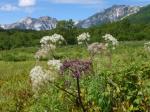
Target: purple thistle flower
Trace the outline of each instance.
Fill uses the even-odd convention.
[[[66,70],[70,70],[72,73],[73,77],[77,77],[76,78],[78,77],[78,79],[81,75],[82,74],[91,70],[92,66],[92,62],[91,61],[87,61],[75,60],[68,60],[64,61],[62,66],[61,69],[61,73],[63,74]]]

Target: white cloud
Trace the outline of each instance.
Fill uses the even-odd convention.
[[[9,12],[14,11],[18,9],[19,8],[11,4],[5,4],[1,6],[0,5],[0,9],[1,11],[5,11]]]
[[[97,4],[102,2],[102,0],[50,0],[51,2],[56,3],[70,4]]]
[[[34,6],[36,4],[36,0],[19,0],[19,4],[17,4],[21,7],[27,7]]]

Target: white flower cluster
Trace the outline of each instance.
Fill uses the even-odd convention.
[[[105,50],[107,49],[107,44],[101,43],[95,42],[97,43],[93,43],[88,46],[88,50],[90,53],[90,54],[94,55],[100,53],[101,53]]]
[[[58,34],[55,34],[51,36],[44,36],[40,41],[41,45],[41,49],[39,49],[35,55],[35,58],[39,60],[41,57],[46,57],[46,56],[49,52],[49,51],[53,52],[56,48],[57,43],[60,44],[61,44],[62,40],[63,42],[64,40],[63,36],[62,36]]]
[[[60,60],[50,60],[46,63],[51,67],[52,67],[57,70],[59,71],[61,66],[62,66],[62,64]]]
[[[42,68],[41,66],[36,66],[30,71],[30,75],[29,75],[31,79],[32,86],[33,92],[38,93],[39,89],[40,91],[41,86],[43,86],[50,81],[54,81],[56,78],[55,72],[50,69],[47,70]],[[38,61],[41,57],[46,57],[51,50],[51,52],[52,54],[54,49],[55,51],[57,43],[60,44],[61,41],[64,41],[64,39],[61,35],[57,34],[55,34],[51,36],[46,36],[42,38],[40,42],[41,44],[41,48],[36,52],[35,57]],[[61,60],[49,60],[48,63],[49,66],[57,70],[60,70],[60,68],[62,65],[60,61]]]
[[[60,42],[64,41],[64,39],[62,35],[56,34],[51,35],[53,36],[44,36],[40,41],[40,42],[43,46],[43,43],[45,45],[50,44],[54,44],[55,45],[57,43],[62,43]]]
[[[40,41],[40,42],[43,46],[43,43],[45,45],[46,43],[47,45],[50,37],[51,36],[46,36],[42,37],[42,39]]]
[[[90,40],[90,34],[88,33],[84,33],[80,34],[77,38],[78,44],[84,44],[82,43],[86,42]]]
[[[47,49],[41,48],[43,49],[39,49],[36,53],[34,57],[35,57],[35,59],[39,60],[40,58],[44,58],[48,55],[49,49]]]
[[[104,36],[101,37],[104,38],[107,43],[112,45],[112,46],[114,50],[116,48],[114,47],[118,45],[118,42],[116,38],[109,34],[107,34]]]
[[[150,42],[146,42],[148,43],[144,43],[144,47],[149,53],[150,51]]]
[[[47,81],[53,80],[55,79],[51,78],[48,72],[45,72],[41,66],[36,66],[30,71],[30,75],[29,75],[31,79],[32,87],[34,93],[35,91],[35,93],[39,91],[41,86],[42,86],[47,83],[49,82]]]

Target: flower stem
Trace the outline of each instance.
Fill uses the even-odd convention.
[[[83,112],[87,112],[85,108],[84,107],[83,103],[81,99],[81,95],[79,94],[81,94],[79,81],[79,77],[77,77],[77,84],[78,96],[78,100],[81,107],[83,111]]]
[[[50,51],[53,58],[55,59],[55,56],[53,51],[51,47],[50,46]]]
[[[111,68],[112,66],[112,54],[110,50],[108,53],[109,62],[108,67]]]
[[[87,41],[85,41],[86,47],[88,47],[88,45]]]
[[[56,84],[55,84],[50,81],[49,82],[51,83],[57,88],[72,96],[75,97],[76,97],[74,94],[61,87]]]

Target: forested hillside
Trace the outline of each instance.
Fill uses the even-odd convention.
[[[133,23],[138,23],[139,25],[139,23],[143,24],[150,23],[150,5],[149,5],[145,7],[142,7],[140,11],[139,12],[128,17],[129,20]]]

